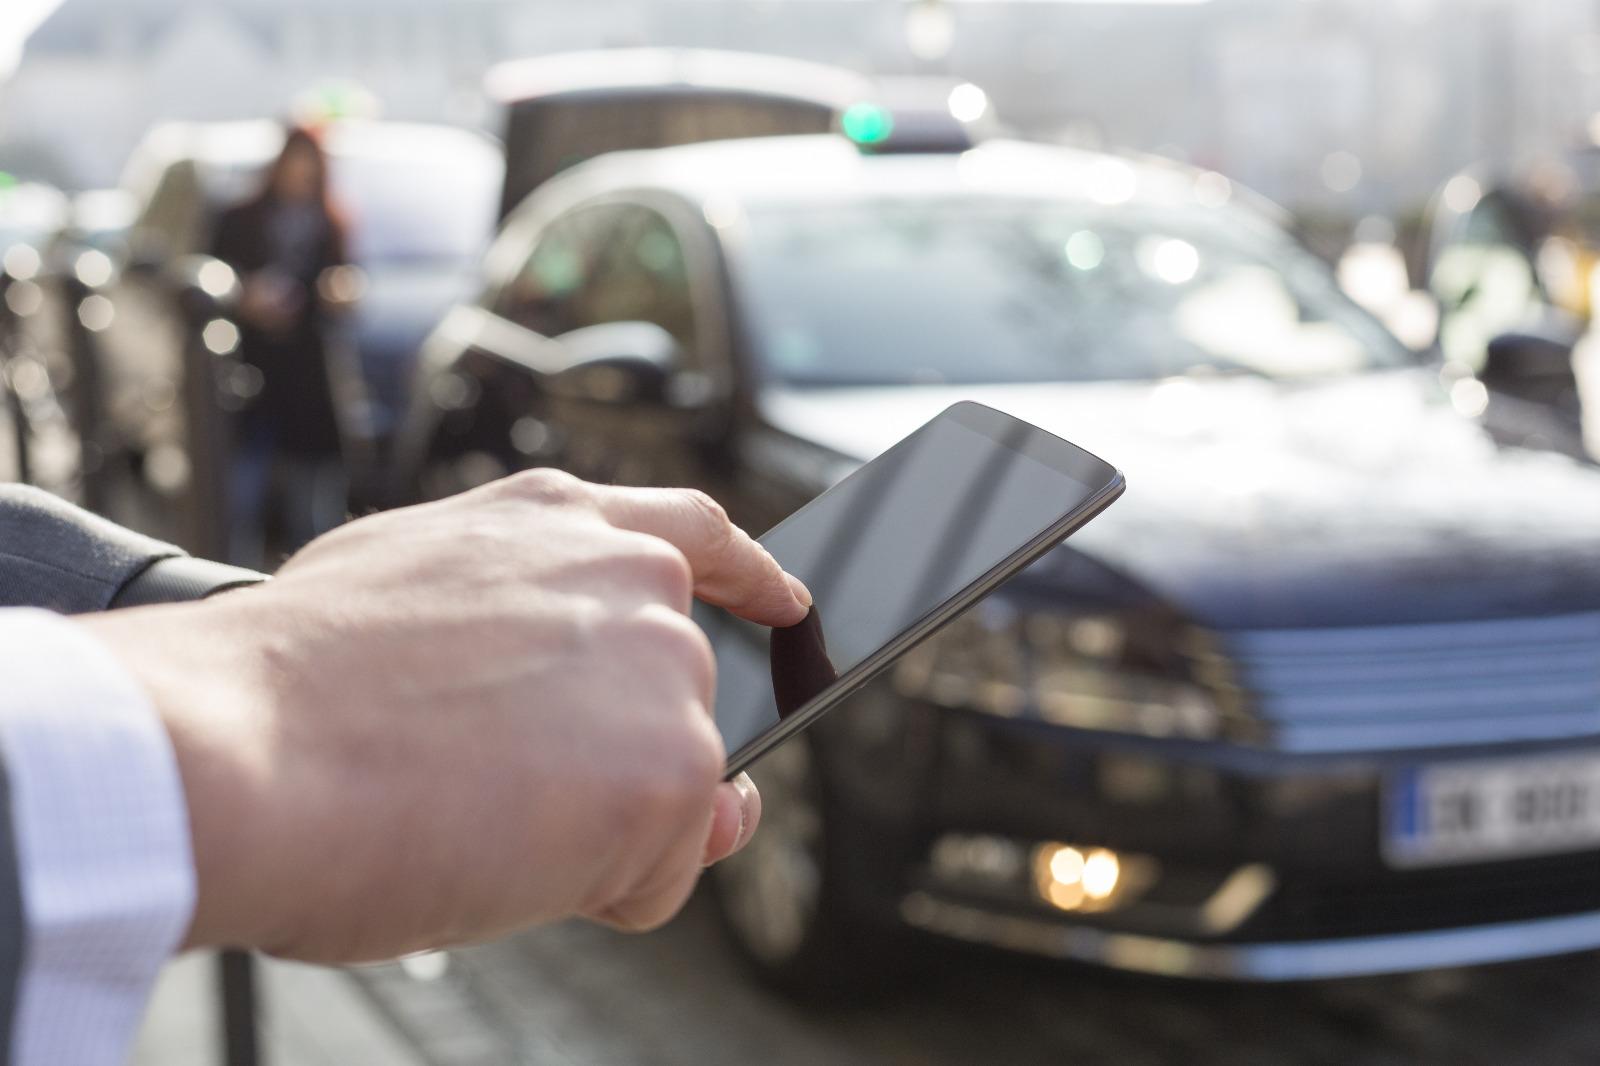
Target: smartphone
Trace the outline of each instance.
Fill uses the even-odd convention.
[[[716,721],[730,755],[726,775],[733,776],[813,723],[903,654],[1054,547],[1119,497],[1126,483],[1118,470],[1095,456],[1039,428],[991,408],[968,402],[953,406],[758,538],[784,568],[805,581],[816,603],[802,624],[770,631],[710,609],[702,620],[717,647],[719,667]]]

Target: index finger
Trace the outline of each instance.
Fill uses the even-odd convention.
[[[759,624],[782,628],[799,623],[809,610],[813,599],[801,581],[786,573],[766,550],[729,519],[722,507],[707,495],[695,490],[615,487],[597,490],[592,498],[604,517],[615,526],[655,536],[677,547],[691,566],[696,597]]]

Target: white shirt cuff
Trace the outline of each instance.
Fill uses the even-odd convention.
[[[40,611],[5,610],[0,612],[0,737],[4,753],[26,927],[22,970],[12,1036],[13,1066],[72,1063],[84,1066],[119,1066],[126,1061],[158,971],[179,945],[192,917],[196,888],[185,796],[170,741],[146,695],[87,631],[61,617]]]

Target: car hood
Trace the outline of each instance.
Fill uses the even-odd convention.
[[[958,399],[986,403],[1069,439],[1124,470],[1130,483],[1125,497],[1073,538],[1064,556],[1042,563],[1033,576],[1045,579],[1076,554],[1096,559],[1203,625],[1226,629],[1366,625],[1545,614],[1600,609],[1600,470],[1554,454],[1498,447],[1478,423],[1456,412],[1431,372],[1407,369],[1310,384],[1288,384],[1249,378],[958,387],[859,388],[768,391],[759,401],[769,426],[857,461],[871,458]]]

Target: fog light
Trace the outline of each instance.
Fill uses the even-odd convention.
[[[1105,900],[1110,898],[1117,888],[1121,874],[1121,865],[1115,854],[1102,848],[1092,852],[1085,858],[1081,880],[1086,895],[1092,900]]]
[[[1068,911],[1094,911],[1107,909],[1122,901],[1131,886],[1124,858],[1107,848],[1085,848],[1057,843],[1045,843],[1035,849],[1032,863],[1034,886],[1040,898],[1058,909]]]

